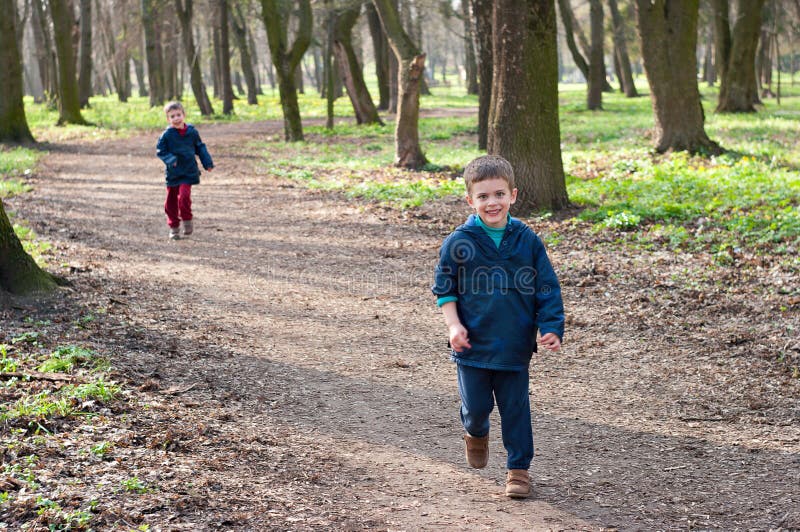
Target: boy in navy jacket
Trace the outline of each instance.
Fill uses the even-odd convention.
[[[469,465],[476,468],[486,467],[488,459],[489,417],[496,399],[500,414],[503,443],[508,453],[507,464],[506,496],[523,499],[530,495],[530,480],[528,472],[534,452],[528,389],[529,380],[528,369],[532,353],[536,351],[537,329],[541,336],[539,341],[547,350],[556,351],[560,348],[564,327],[564,315],[559,283],[540,239],[527,225],[509,215],[510,206],[517,200],[513,169],[508,161],[499,156],[484,156],[469,162],[464,172],[468,203],[476,212],[443,241],[432,290],[443,312],[448,329],[452,360],[456,362],[461,400],[460,416],[465,430],[466,458]]]
[[[191,203],[191,186],[199,183],[200,172],[196,160],[198,155],[205,170],[211,171],[214,166],[212,159],[205,145],[201,140],[198,132],[192,125],[185,122],[185,110],[179,102],[169,102],[164,109],[169,125],[157,140],[157,155],[166,165],[166,175],[167,197],[165,203],[165,211],[170,232],[169,237],[174,240],[179,239],[181,221],[183,221],[184,235],[189,236],[193,231]]]

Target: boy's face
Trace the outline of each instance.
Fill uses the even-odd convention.
[[[183,110],[179,109],[174,109],[167,112],[167,119],[169,124],[173,127],[177,129],[183,129],[184,124],[185,120],[185,115]]]
[[[485,180],[472,184],[471,189],[467,195],[467,202],[476,212],[487,226],[495,228],[500,228],[506,225],[508,213],[511,205],[515,203],[517,195],[517,188],[511,190],[506,180],[498,177]]]

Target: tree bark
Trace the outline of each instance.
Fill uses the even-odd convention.
[[[277,0],[261,0],[262,10],[262,15],[267,33],[271,56],[276,72],[284,119],[285,137],[287,141],[303,141],[303,134],[295,81],[295,71],[311,41],[312,27],[312,12],[309,0],[299,0],[299,22],[292,47],[288,46],[287,30],[289,15],[280,12]]]
[[[388,41],[380,23],[380,19],[373,4],[367,1],[365,7],[370,33],[372,39],[379,93],[379,99],[378,110],[388,110],[390,98],[390,84],[389,57],[390,51]]]
[[[91,78],[92,76],[92,17],[91,0],[80,0],[80,58],[79,81],[79,100],[81,109],[89,106],[89,98],[92,92]]]
[[[207,116],[214,114],[213,108],[207,93],[206,87],[202,78],[200,52],[196,48],[192,29],[193,9],[193,0],[174,0],[175,4],[175,8],[181,25],[181,32],[185,54],[190,71],[190,83],[192,91],[200,111],[202,115]]]
[[[44,99],[50,107],[54,106],[57,93],[55,64],[47,21],[42,2],[32,2],[34,5],[31,16],[32,31],[34,39],[35,49],[35,54],[39,69],[39,74],[42,81],[44,93]]]
[[[54,290],[57,285],[53,277],[39,267],[31,257],[24,250],[18,238],[15,233],[4,208],[2,200],[0,200],[0,291],[21,295]],[[0,10],[6,11],[6,3],[13,3],[12,0],[0,0]],[[13,31],[9,37],[14,38]]]
[[[75,124],[88,124],[81,114],[80,107],[78,83],[76,72],[75,56],[72,38],[72,27],[74,20],[65,0],[50,0],[49,4],[53,21],[54,39],[58,58],[59,88],[59,113],[58,126],[68,123]]]
[[[492,19],[493,13],[492,0],[472,0],[472,11],[475,18],[475,29],[477,49],[477,59],[479,90],[478,135],[478,147],[483,150],[487,149],[489,116],[491,103],[493,76],[493,42]]]
[[[515,213],[527,214],[536,208],[557,210],[569,206],[561,157],[557,86],[558,68],[555,4],[550,0],[494,0],[494,85],[489,126],[488,152],[506,158],[515,170],[518,197],[513,209]]]
[[[159,41],[159,34],[156,30],[155,19],[157,15],[154,4],[154,0],[141,0],[142,18],[142,24],[144,33],[145,45],[145,55],[147,64],[147,68],[149,101],[151,107],[159,106],[164,103],[164,84],[161,51],[161,44]]]
[[[240,57],[241,65],[247,88],[247,94],[248,104],[253,105],[258,105],[256,78],[253,67],[253,63],[248,42],[246,20],[241,10],[241,4],[237,2],[231,13],[231,24],[236,42],[240,52]]]
[[[587,95],[587,108],[590,110],[598,110],[602,109],[602,99],[603,83],[605,79],[604,56],[604,39],[603,10],[601,0],[589,0],[590,8],[590,35],[591,41],[589,71],[589,79]]]
[[[233,90],[231,77],[230,58],[229,29],[229,25],[228,21],[229,15],[228,0],[217,0],[218,16],[220,36],[219,58],[223,107],[223,114],[230,115],[233,110]]]
[[[755,112],[754,102],[758,99],[756,85],[755,56],[761,28],[761,10],[764,0],[737,0],[736,20],[732,32],[728,29],[730,37],[730,49],[729,54],[720,56],[725,60],[724,70],[720,68],[721,85],[716,112]],[[725,33],[725,28],[719,28],[721,32]]]
[[[358,124],[378,124],[383,125],[364,80],[363,72],[352,44],[352,30],[360,14],[360,5],[356,4],[341,10],[336,18],[334,29],[334,52],[337,57],[341,76],[354,109]]]
[[[334,129],[334,102],[335,104],[334,83],[333,56],[335,27],[337,14],[335,9],[333,8],[331,0],[326,0],[327,10],[326,31],[325,54],[324,66],[325,72],[325,87],[326,109],[326,128],[330,130]]]
[[[655,118],[655,130],[656,150],[663,153],[669,150],[708,153],[720,153],[720,147],[708,138],[704,130],[704,118],[696,76],[696,57],[697,25],[699,0],[637,0],[637,17],[643,60],[651,93],[651,97]]]
[[[420,82],[424,72],[425,55],[420,53],[402,26],[397,11],[388,0],[373,0],[389,42],[398,60],[398,104],[396,120],[395,141],[396,145],[394,165],[401,167],[415,169],[421,168],[428,162],[420,147],[418,122],[419,112]]]
[[[716,80],[716,72],[714,67],[713,56],[714,44],[713,29],[714,27],[712,22],[707,28],[705,34],[704,59],[702,78],[707,83],[709,87],[713,86]]]
[[[619,64],[621,88],[627,97],[637,97],[638,95],[633,79],[632,70],[625,37],[625,23],[619,11],[618,7],[617,0],[609,0],[609,6],[612,18],[613,36],[615,47],[615,57]]]
[[[574,62],[576,66],[581,72],[587,82],[590,78],[589,71],[589,65],[587,61],[581,53],[576,43],[575,38],[574,26],[575,20],[573,12],[569,0],[558,0],[559,10],[562,22],[565,32],[565,38]]]
[[[3,75],[0,79],[0,142],[30,143],[34,141],[27,122],[23,102],[23,90],[22,67],[16,36],[16,9],[15,0],[0,0],[0,71]]]
[[[473,18],[470,7],[470,0],[461,0],[461,12],[464,24],[464,40],[465,60],[466,86],[468,94],[479,95],[478,75],[477,58],[476,60],[474,27]]]

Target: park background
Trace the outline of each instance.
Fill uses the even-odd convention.
[[[791,529],[800,525],[797,503],[800,370],[798,254],[800,231],[798,20],[796,1],[653,3],[681,13],[677,28],[694,19],[694,47],[680,56],[678,94],[657,96],[673,74],[647,81],[643,53],[642,22],[635,2],[549,2],[495,3],[521,20],[545,5],[554,61],[535,59],[513,79],[481,78],[480,3],[401,2],[396,8],[413,61],[425,52],[424,85],[393,90],[386,37],[374,41],[376,12],[357,4],[314,3],[307,47],[295,66],[296,117],[281,102],[281,58],[270,52],[268,30],[283,35],[289,50],[302,36],[304,6],[266,2],[195,2],[191,25],[210,112],[195,98],[177,9],[183,2],[5,2],[3,7],[22,62],[24,128],[5,99],[0,191],[14,237],[2,233],[0,269],[3,464],[0,492],[4,525],[34,529],[195,529],[640,528]],[[532,390],[539,457],[533,467],[535,500],[519,506],[492,495],[501,477],[499,460],[479,475],[461,465],[455,385],[428,285],[439,241],[467,215],[460,171],[487,148],[514,161],[532,200],[515,211],[544,239],[563,284],[568,320],[564,354],[533,360]],[[197,190],[198,236],[169,243],[160,211],[162,168],[152,152],[164,120],[160,104],[180,97],[219,165]],[[750,48],[742,108],[733,108],[722,76],[720,20],[729,20],[729,53]],[[503,122],[497,94],[552,97],[548,112]],[[350,101],[358,85],[348,85],[346,41],[352,43],[371,103]],[[73,96],[60,84],[59,25],[72,42]],[[534,138],[547,129],[546,153],[509,145],[509,139]],[[420,92],[418,112],[396,108],[398,95]],[[544,202],[536,187],[543,181],[563,186]],[[419,145],[408,147],[404,118],[412,121]],[[17,257],[16,238],[37,266]]]

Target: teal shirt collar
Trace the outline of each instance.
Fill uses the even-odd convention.
[[[504,234],[507,226],[511,219],[510,214],[507,214],[507,218],[506,223],[502,228],[495,228],[487,226],[482,220],[478,214],[475,218],[477,225],[483,229],[492,240],[499,249]]]

